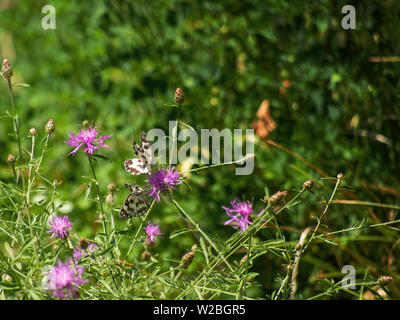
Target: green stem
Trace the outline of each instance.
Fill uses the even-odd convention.
[[[91,155],[88,155],[89,162],[92,172],[95,183],[97,194],[99,201],[101,212],[103,219],[103,229],[105,234],[107,234],[107,233],[106,220],[105,222],[106,217],[104,212],[101,194],[100,193],[98,180],[97,180],[93,164],[92,160]]]
[[[15,112],[15,107],[13,95],[12,90],[12,86],[11,81],[9,78],[7,79],[8,83],[9,94],[10,98],[12,107],[12,112],[13,122],[14,128],[18,143],[19,154],[17,158],[18,160],[22,155],[21,144],[20,140],[19,129],[18,119]]]

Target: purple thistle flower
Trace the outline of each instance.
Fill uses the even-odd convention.
[[[252,222],[250,216],[253,211],[252,207],[252,203],[248,201],[238,201],[238,199],[234,199],[231,203],[232,208],[228,208],[222,205],[222,207],[226,212],[230,219],[223,224],[226,225],[232,225],[232,227],[237,228],[239,227],[241,232],[245,231]]]
[[[72,147],[77,147],[73,151],[68,154],[71,155],[75,155],[79,150],[82,146],[86,145],[84,152],[93,155],[94,151],[102,147],[108,148],[110,147],[104,144],[104,140],[112,136],[113,135],[109,135],[102,137],[98,135],[97,129],[96,125],[93,129],[92,123],[89,128],[85,129],[81,129],[79,126],[79,132],[77,136],[72,135],[74,134],[69,133],[69,140],[64,142]]]
[[[149,222],[148,221],[148,225],[144,228],[146,232],[146,244],[148,245],[156,240],[155,236],[159,236],[163,234],[163,232],[162,234],[158,225],[154,225]]]
[[[45,288],[51,291],[53,296],[60,299],[70,299],[79,297],[79,286],[84,284],[88,282],[87,280],[82,280],[83,267],[77,268],[71,260],[67,260],[64,265],[61,261],[58,261],[58,265],[50,268],[50,270],[46,273],[47,277],[45,284]]]
[[[79,262],[84,254],[84,250],[80,249],[82,248],[77,247],[75,248],[74,249],[73,256],[75,263]]]
[[[88,245],[87,252],[94,253],[95,249],[99,248],[97,247],[99,246],[95,243],[90,242]]]
[[[61,238],[59,239],[63,239],[69,235],[69,231],[72,230],[73,223],[70,221],[68,216],[64,216],[62,217],[53,217],[51,221],[49,221],[49,223],[52,227],[51,229],[46,232],[51,233],[52,233],[51,238],[57,236]]]
[[[175,167],[171,167],[168,169],[160,169],[151,175],[147,181],[151,188],[148,192],[150,197],[160,202],[159,192],[165,192],[171,189],[177,190],[174,186],[183,182],[179,177],[179,173],[175,169]]]

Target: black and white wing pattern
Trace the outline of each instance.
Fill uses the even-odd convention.
[[[124,161],[124,169],[133,175],[146,174],[150,175],[152,169],[154,165],[154,155],[147,137],[145,132],[141,132],[140,137],[141,141],[139,146],[136,142],[133,137],[133,148],[135,155],[138,157]]]
[[[124,184],[131,192],[126,199],[123,204],[120,211],[119,218],[125,220],[134,217],[140,217],[145,215],[148,210],[150,206],[148,202],[145,197],[144,190],[137,185],[133,186],[129,184]]]

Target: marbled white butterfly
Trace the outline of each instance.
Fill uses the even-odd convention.
[[[138,157],[124,161],[124,169],[133,175],[138,175],[144,173],[150,175],[152,169],[154,165],[154,155],[147,137],[145,132],[141,132],[140,137],[141,142],[139,146],[133,138],[133,148],[135,155]]]
[[[134,217],[139,217],[145,215],[150,206],[146,199],[144,194],[144,190],[137,185],[133,186],[129,184],[124,184],[131,192],[126,199],[123,204],[120,211],[119,218],[125,220]]]

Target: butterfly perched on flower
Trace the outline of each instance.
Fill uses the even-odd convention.
[[[133,186],[129,184],[124,184],[130,191],[130,193],[124,202],[121,208],[119,216],[120,219],[125,220],[134,217],[140,217],[145,215],[148,210],[150,206],[144,194],[145,191],[137,185]]]
[[[133,148],[135,155],[138,157],[124,161],[124,169],[133,175],[146,174],[150,175],[155,162],[154,155],[147,137],[145,132],[141,132],[140,137],[140,145],[136,143],[133,137]]]

